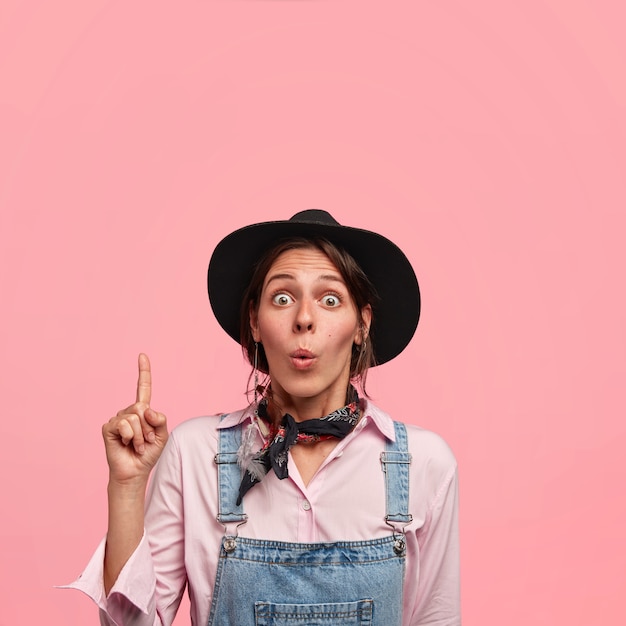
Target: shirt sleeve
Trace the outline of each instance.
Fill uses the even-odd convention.
[[[171,436],[154,471],[146,499],[145,530],[141,541],[122,569],[107,597],[104,593],[103,572],[106,538],[102,540],[87,566],[77,580],[64,587],[78,589],[88,595],[99,606],[100,624],[107,626],[171,626],[187,583],[184,565],[183,512],[180,457],[175,437]]]
[[[419,552],[419,577],[415,607],[411,624],[415,626],[461,626],[460,593],[460,574],[458,508],[458,481],[456,461],[449,469],[434,496],[426,522],[418,536]]]

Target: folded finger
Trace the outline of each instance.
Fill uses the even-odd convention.
[[[143,454],[145,450],[145,441],[141,420],[138,415],[130,414],[120,420],[118,426],[118,432],[123,444],[128,446],[132,444],[135,451],[139,454]]]

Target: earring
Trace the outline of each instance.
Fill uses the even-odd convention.
[[[258,342],[255,342],[255,350],[253,360],[254,387],[254,398],[255,414],[257,414],[258,408],[258,384],[259,386],[258,379]]]

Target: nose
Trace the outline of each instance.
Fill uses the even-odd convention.
[[[299,302],[294,321],[294,332],[298,333],[313,331],[315,326],[314,321],[314,317],[312,304],[305,300]]]

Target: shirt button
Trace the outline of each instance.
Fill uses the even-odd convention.
[[[305,511],[309,511],[311,508],[311,507],[310,503],[306,500],[302,502],[302,507]]]

